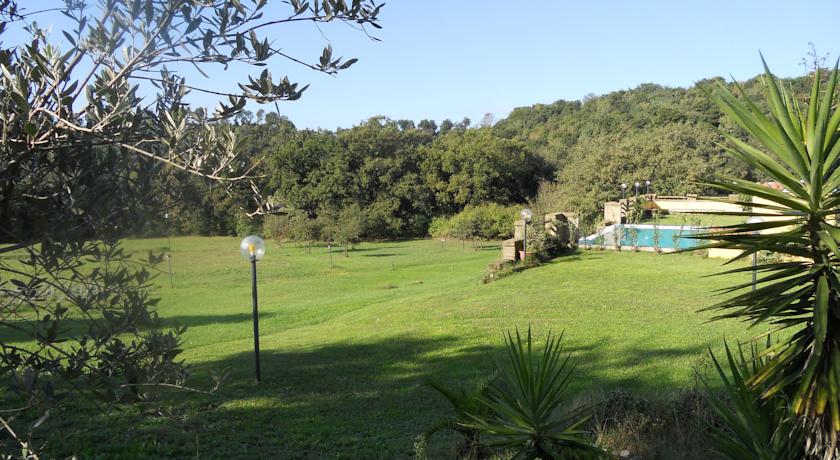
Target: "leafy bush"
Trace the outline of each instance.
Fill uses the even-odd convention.
[[[241,215],[237,218],[236,225],[236,232],[237,236],[245,236],[260,233],[260,229],[263,227],[262,220],[255,217],[249,217],[245,215]]]
[[[451,237],[449,225],[450,218],[443,216],[439,216],[433,218],[430,223],[428,231],[429,235],[434,238],[443,239]]]
[[[475,206],[468,206],[462,212],[448,218],[438,217],[432,220],[429,229],[429,234],[436,238],[447,238],[497,240],[513,237],[514,222],[517,218],[520,207],[516,206],[505,206],[494,203]]]
[[[543,220],[537,222],[533,221],[528,224],[527,233],[527,248],[528,254],[534,254],[538,258],[542,260],[548,260],[557,256],[561,251],[567,247],[559,236],[552,235],[546,230]]]

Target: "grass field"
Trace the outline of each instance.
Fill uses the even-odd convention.
[[[725,226],[739,224],[745,222],[746,218],[742,216],[732,215],[687,214],[674,213],[661,216],[658,221],[660,225],[692,225],[693,222],[697,222],[702,226],[712,227],[715,226]],[[650,223],[653,221],[649,221],[645,223]]]
[[[746,338],[745,325],[733,322],[705,323],[709,316],[696,311],[716,301],[712,291],[735,281],[730,277],[705,277],[719,271],[721,262],[689,254],[667,255],[605,251],[580,252],[484,286],[478,282],[487,264],[498,257],[498,246],[489,245],[478,251],[459,243],[422,240],[362,244],[347,257],[333,253],[335,267],[331,269],[326,247],[316,247],[308,254],[302,248],[270,242],[265,259],[259,263],[260,315],[263,385],[254,385],[249,266],[238,254],[238,238],[173,238],[174,290],[164,273],[156,281],[155,293],[162,299],[159,311],[169,325],[187,325],[184,358],[194,366],[193,386],[204,386],[209,370],[230,369],[229,381],[214,396],[178,394],[173,405],[183,415],[178,423],[166,418],[139,419],[131,410],[107,420],[90,419],[90,426],[70,437],[52,440],[56,449],[87,457],[356,458],[404,458],[413,456],[413,439],[448,409],[445,401],[423,384],[430,378],[450,385],[483,377],[492,368],[492,357],[499,355],[504,330],[531,326],[540,339],[549,330],[566,332],[564,342],[577,364],[574,388],[579,395],[621,388],[659,399],[694,384],[692,366],[704,366],[706,347],[721,348],[724,339]],[[129,250],[165,249],[166,239],[127,241]],[[430,446],[432,451],[446,457],[454,439],[443,436]],[[63,422],[79,427],[71,417]]]

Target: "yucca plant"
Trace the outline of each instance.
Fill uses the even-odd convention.
[[[752,102],[736,82],[733,91],[721,82],[709,92],[711,99],[752,137],[755,143],[749,143],[724,132],[729,153],[783,186],[782,190],[732,177],[723,177],[711,184],[722,190],[752,198],[738,203],[751,210],[735,214],[764,217],[764,222],[739,224],[699,236],[714,241],[704,246],[739,249],[745,258],[760,250],[785,256],[787,261],[762,263],[755,267],[735,269],[729,272],[756,271],[758,288],[753,291],[739,292],[750,284],[734,285],[730,291],[735,296],[709,308],[718,312],[717,318],[740,318],[754,325],[771,325],[772,330],[785,330],[781,341],[762,352],[767,362],[746,380],[754,388],[766,388],[761,395],[767,400],[782,392],[790,396],[792,409],[808,429],[809,453],[824,458],[839,458],[838,437],[840,426],[840,284],[837,271],[840,261],[840,231],[835,220],[840,202],[840,168],[840,112],[835,109],[838,74],[836,66],[826,80],[816,68],[809,99],[801,102],[787,92],[782,82],[773,75],[765,63],[763,81],[769,108],[769,115]]]
[[[489,386],[497,377],[497,373],[493,373],[485,379],[481,380],[472,386],[465,386],[447,387],[435,381],[430,381],[426,383],[446,399],[452,405],[452,414],[444,417],[422,435],[424,440],[428,440],[433,434],[445,429],[452,429],[464,438],[458,448],[457,457],[461,459],[473,459],[477,460],[487,458],[491,452],[480,444],[480,431],[464,425],[472,421],[471,417],[476,416],[484,418],[492,416],[492,409],[483,402],[482,398],[486,397]]]
[[[588,417],[584,415],[586,408],[571,409],[565,406],[568,402],[568,387],[572,371],[569,365],[569,355],[564,355],[561,345],[562,336],[553,336],[549,333],[543,348],[534,348],[530,327],[524,340],[517,329],[514,336],[509,331],[506,336],[506,349],[508,361],[505,366],[500,366],[500,381],[490,386],[485,397],[480,399],[493,415],[468,414],[471,420],[463,426],[482,432],[485,446],[514,452],[512,459],[565,459],[590,457],[602,455],[602,451],[593,445],[586,432],[581,429]]]
[[[717,389],[701,376],[708,393],[708,399],[714,412],[723,423],[723,427],[711,426],[714,451],[729,460],[796,460],[804,457],[804,440],[802,426],[791,411],[789,398],[783,392],[766,399],[762,397],[765,387],[751,385],[748,380],[766,365],[769,358],[763,355],[754,342],[748,348],[750,352],[746,357],[741,346],[736,354],[726,345],[726,360],[723,364],[709,351],[723,388]]]

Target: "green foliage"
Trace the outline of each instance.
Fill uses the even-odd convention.
[[[619,184],[651,179],[651,192],[662,195],[692,193],[717,193],[713,187],[697,184],[720,173],[753,180],[764,177],[761,171],[727,157],[720,145],[722,131],[747,141],[748,135],[703,94],[702,87],[710,81],[702,81],[690,88],[669,88],[652,84],[645,84],[633,89],[587,98],[583,102],[563,101],[518,108],[493,128],[500,136],[525,142],[526,148],[557,164],[557,210],[577,210],[585,220],[597,218],[603,201],[614,200],[621,196]],[[751,95],[760,94],[762,87],[760,79],[756,78],[743,83],[744,90]],[[804,87],[805,77],[786,81],[798,92]]]
[[[819,69],[815,71],[808,105],[792,96],[765,65],[765,96],[770,112],[769,117],[751,101],[739,86],[736,93],[722,84],[710,89],[710,96],[715,103],[753,137],[754,146],[726,133],[731,155],[787,188],[786,192],[726,175],[712,183],[721,190],[767,201],[744,212],[744,216],[768,217],[765,222],[738,225],[703,236],[714,241],[706,246],[741,250],[743,258],[761,250],[791,257],[788,262],[759,264],[756,268],[734,269],[729,272],[754,270],[758,278],[758,289],[742,293],[737,291],[746,286],[740,283],[731,289],[732,297],[711,307],[719,313],[718,318],[737,318],[748,321],[754,326],[765,324],[787,332],[781,341],[767,350],[768,361],[749,380],[750,386],[766,388],[762,397],[770,398],[783,393],[789,395],[793,409],[807,426],[810,451],[826,458],[840,458],[840,449],[837,438],[840,431],[840,318],[840,284],[837,271],[840,266],[840,228],[835,226],[834,218],[840,199],[835,192],[840,184],[840,132],[840,110],[836,110],[837,67],[825,81]],[[765,216],[767,211],[780,213],[787,218],[780,220]]]
[[[474,206],[468,206],[461,212],[449,218],[438,217],[433,220],[429,228],[429,234],[436,238],[445,238],[497,240],[506,239],[512,237],[513,233],[514,222],[521,207],[517,206],[505,206],[495,203],[490,203]]]
[[[246,215],[241,215],[237,217],[236,236],[245,236],[254,234],[258,234],[263,227],[261,218],[253,217],[249,217]]]
[[[652,241],[653,247],[656,252],[661,252],[661,241],[660,218],[660,214],[661,214],[659,210],[653,210],[652,215],[652,222],[654,226],[652,236]]]
[[[433,427],[425,432],[423,436],[426,440],[434,434],[444,428],[453,430],[463,437],[462,443],[459,447],[457,458],[462,459],[479,459],[488,458],[490,452],[481,445],[480,439],[481,431],[464,426],[472,420],[471,416],[491,417],[493,414],[491,409],[482,402],[487,395],[488,387],[496,378],[495,374],[487,378],[482,379],[472,387],[460,386],[449,388],[433,381],[426,383],[447,400],[452,406],[452,415],[442,419]]]
[[[770,359],[761,353],[756,345],[752,343],[749,356],[745,356],[740,346],[737,355],[726,345],[725,350],[726,356],[725,369],[714,355],[710,353],[717,373],[723,384],[722,398],[710,382],[704,380],[710,404],[722,423],[723,427],[711,426],[715,451],[728,460],[792,460],[805,458],[804,452],[805,440],[802,426],[791,409],[789,400],[786,395],[780,393],[766,399],[762,396],[770,387],[766,385],[752,385],[749,380],[769,364]]]
[[[298,211],[294,211],[289,214],[286,219],[286,224],[281,233],[284,238],[292,241],[305,243],[309,246],[316,241],[322,238],[323,219],[321,223],[304,212]]]
[[[348,247],[356,245],[361,242],[363,236],[366,232],[366,225],[365,218],[359,206],[354,204],[344,208],[338,213],[337,222],[337,229],[335,233],[335,240],[345,247],[345,254],[346,256]]]
[[[525,149],[522,143],[499,137],[490,129],[473,129],[465,132],[452,132],[438,137],[429,145],[422,149],[423,162],[421,167],[426,183],[434,195],[440,213],[451,213],[459,211],[467,206],[493,202],[507,204],[518,203],[535,194],[540,179],[552,177],[553,167],[544,160]]]
[[[584,408],[572,409],[563,406],[568,404],[568,386],[572,371],[568,368],[569,356],[564,357],[561,345],[562,338],[548,334],[544,347],[540,350],[533,346],[530,327],[524,342],[518,330],[514,337],[508,331],[506,339],[507,364],[500,368],[500,382],[489,387],[486,397],[480,399],[492,411],[492,415],[470,413],[470,421],[462,425],[475,430],[490,438],[486,445],[496,448],[512,450],[516,459],[555,459],[578,458],[585,454],[593,456],[603,453],[592,444],[581,427],[588,418],[583,416]]]

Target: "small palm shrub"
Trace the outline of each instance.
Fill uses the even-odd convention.
[[[749,383],[750,378],[766,367],[770,359],[761,353],[753,343],[747,357],[740,346],[737,355],[726,345],[726,360],[723,364],[712,354],[713,363],[723,385],[721,395],[707,380],[703,379],[712,408],[724,426],[711,426],[711,436],[713,443],[713,450],[725,458],[732,460],[792,460],[804,458],[805,446],[802,426],[791,409],[788,397],[780,392],[769,398],[763,398],[762,394],[769,388],[765,385],[754,386]]]
[[[449,388],[431,380],[427,384],[445,398],[452,406],[452,414],[443,418],[421,436],[426,442],[432,435],[444,429],[450,429],[462,436],[462,441],[458,448],[457,456],[461,459],[479,460],[490,457],[491,451],[480,444],[480,431],[465,425],[471,421],[470,414],[485,417],[493,416],[491,408],[483,403],[482,398],[486,396],[489,385],[496,377],[496,373],[485,379],[480,381],[472,387],[455,387]]]
[[[509,331],[506,336],[507,364],[499,367],[500,379],[488,387],[486,394],[479,399],[486,409],[478,413],[468,413],[470,421],[462,424],[465,428],[476,430],[482,434],[482,443],[491,448],[511,451],[514,459],[561,459],[594,457],[602,455],[603,451],[594,446],[582,427],[589,417],[584,415],[588,408],[567,408],[569,382],[573,372],[569,365],[569,355],[564,354],[561,346],[562,336],[553,336],[549,333],[544,346],[540,348],[534,347],[530,327],[525,340],[517,330],[513,336]]]

